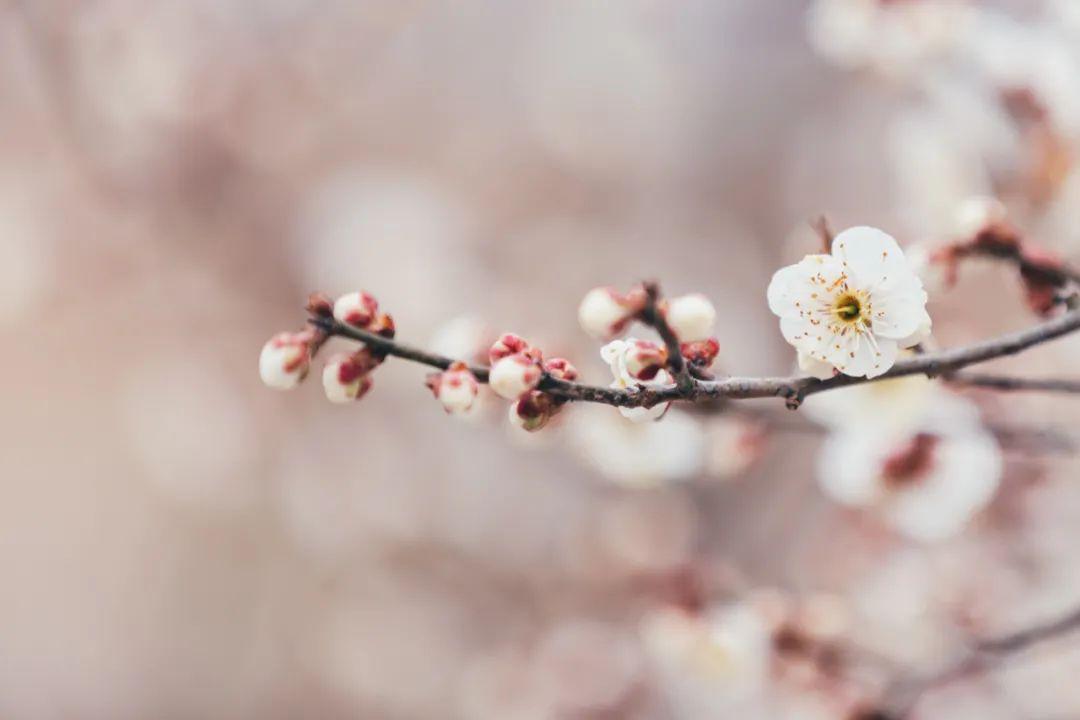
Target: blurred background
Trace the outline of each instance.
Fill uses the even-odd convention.
[[[451,3],[422,0],[15,0],[0,4],[0,322],[6,330],[0,425],[0,715],[11,720],[165,718],[441,718],[527,720],[554,718],[853,718],[892,677],[940,666],[971,641],[1051,618],[1080,604],[1080,490],[1071,435],[1080,407],[1068,397],[963,395],[998,437],[1003,465],[993,498],[955,536],[933,544],[907,538],[874,513],[842,507],[819,487],[815,465],[827,426],[757,401],[746,416],[677,410],[655,425],[629,425],[611,408],[571,407],[539,435],[513,434],[497,399],[476,423],[448,418],[423,386],[424,368],[393,360],[378,370],[373,391],[355,406],[328,405],[316,380],[287,395],[264,388],[255,369],[260,346],[273,332],[302,327],[307,292],[372,291],[409,343],[478,348],[495,333],[512,330],[575,362],[591,383],[609,382],[596,344],[576,324],[576,305],[589,288],[657,278],[669,293],[705,292],[717,306],[721,371],[758,376],[791,372],[794,358],[764,300],[771,273],[819,247],[808,220],[824,212],[836,228],[874,224],[910,247],[956,238],[958,209],[971,196],[996,196],[1023,233],[1064,258],[1080,262],[1080,9],[1077,2],[922,0],[570,0]],[[867,683],[756,686],[752,702],[739,690],[742,656],[714,639],[704,609],[730,608],[768,590],[768,604],[813,602],[844,618],[845,638],[875,657]],[[919,718],[1080,718],[1080,640],[1060,639],[926,695],[915,710]],[[978,262],[963,268],[957,286],[930,295],[937,344],[950,347],[1036,323],[1010,267]],[[1075,373],[1080,340],[1066,339],[996,366],[1035,377]]]

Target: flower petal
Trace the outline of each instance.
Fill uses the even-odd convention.
[[[879,284],[894,276],[899,277],[914,274],[904,257],[901,248],[891,236],[875,228],[861,226],[848,229],[838,235],[834,240],[832,248],[833,256],[840,260],[857,285],[864,287],[871,287]]]

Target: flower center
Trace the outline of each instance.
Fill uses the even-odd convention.
[[[933,466],[935,458],[935,451],[940,439],[936,435],[927,433],[918,433],[908,443],[886,458],[882,470],[882,475],[887,484],[896,487],[909,485],[917,481],[929,473]]]
[[[865,298],[853,292],[847,292],[840,295],[835,299],[832,310],[837,319],[848,324],[855,324],[861,319],[866,308]]]

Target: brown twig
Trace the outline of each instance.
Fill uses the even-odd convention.
[[[838,375],[826,380],[804,377],[732,377],[711,381],[698,380],[690,377],[688,384],[656,388],[617,389],[588,385],[544,376],[538,388],[564,400],[600,403],[620,407],[650,407],[662,402],[679,401],[697,402],[722,398],[739,399],[781,397],[786,399],[788,407],[797,408],[805,397],[819,392],[911,375],[925,375],[931,378],[951,374],[967,366],[1018,353],[1080,329],[1080,310],[1072,310],[1060,316],[1030,328],[967,346],[919,356],[899,361],[886,373],[875,378]],[[353,339],[389,355],[442,369],[447,369],[454,360],[323,317],[313,317],[308,321],[332,335]],[[472,373],[482,382],[487,382],[488,368],[481,366],[471,366]]]
[[[947,375],[944,379],[951,384],[989,389],[1006,392],[1042,392],[1080,394],[1080,380],[1076,379],[1041,378],[1024,378],[982,373],[962,372]]]
[[[672,371],[676,381],[676,387],[683,393],[693,392],[694,380],[691,376],[689,367],[682,355],[680,341],[676,334],[667,321],[666,317],[659,307],[660,293],[658,283],[649,281],[643,284],[647,299],[646,304],[639,314],[640,320],[655,329],[665,344],[668,358],[668,366]]]

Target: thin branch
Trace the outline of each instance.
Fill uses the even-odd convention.
[[[1080,629],[1080,607],[1076,607],[1060,617],[1001,636],[975,642],[965,656],[933,674],[900,682],[894,685],[883,704],[887,706],[880,716],[899,720],[908,717],[921,697],[935,688],[984,669],[1040,643],[1062,637]]]
[[[790,408],[797,408],[806,397],[819,392],[911,375],[925,375],[931,378],[950,374],[967,366],[1018,353],[1080,329],[1080,308],[1025,330],[1004,335],[965,347],[925,354],[897,362],[887,373],[874,378],[839,375],[823,380],[807,377],[730,377],[713,381],[704,381],[691,378],[685,388],[675,385],[659,388],[614,389],[561,380],[545,375],[537,388],[564,400],[600,403],[620,407],[649,407],[663,402],[678,401],[697,402],[722,398],[739,399],[783,397]],[[383,353],[441,369],[447,369],[455,360],[410,346],[404,343],[337,322],[331,318],[315,316],[308,321],[329,334],[359,341]],[[480,382],[487,382],[488,367],[471,365],[470,369]]]
[[[639,315],[640,320],[655,329],[665,344],[668,357],[668,365],[673,372],[676,382],[676,387],[683,393],[692,392],[694,381],[690,374],[689,367],[682,354],[680,342],[676,334],[667,321],[666,317],[659,307],[660,290],[657,282],[647,282],[643,284],[647,298],[647,302]]]
[[[1038,378],[1023,378],[983,373],[963,372],[947,375],[944,379],[951,384],[997,390],[1007,392],[1025,391],[1030,392],[1044,392],[1076,394],[1080,393],[1080,379]]]

